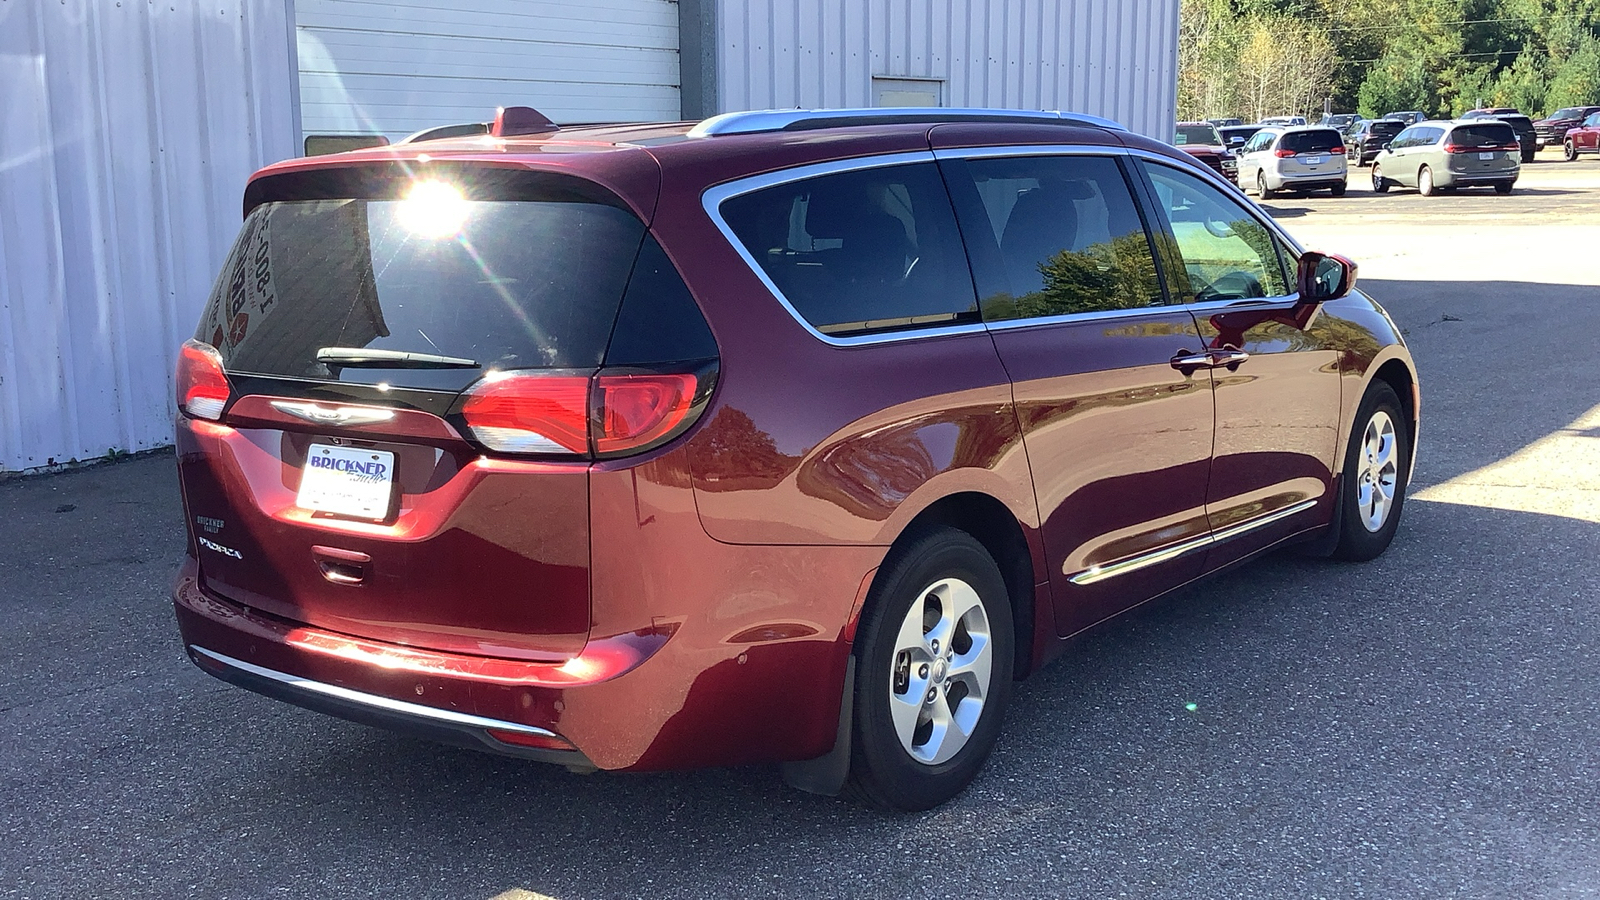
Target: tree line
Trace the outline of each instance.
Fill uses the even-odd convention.
[[[1179,115],[1184,120],[1237,115],[1250,122],[1269,115],[1302,114],[1315,121],[1329,98],[1334,112],[1354,112],[1368,118],[1399,110],[1421,110],[1430,115],[1450,116],[1481,106],[1511,106],[1538,117],[1565,106],[1600,104],[1600,0],[1180,0]]]

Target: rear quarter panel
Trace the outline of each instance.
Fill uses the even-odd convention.
[[[1007,377],[988,334],[981,331],[852,347],[829,345],[810,334],[781,306],[704,211],[699,197],[711,185],[756,173],[725,157],[730,143],[718,143],[718,152],[663,154],[663,198],[653,228],[703,308],[721,350],[720,386],[689,448],[696,503],[705,532],[720,541],[737,544],[865,544],[887,546],[916,513],[949,493],[970,490],[992,495],[1007,506],[1032,540],[1039,522]],[[837,150],[812,145],[841,138],[817,135],[760,155],[769,170],[839,157]],[[899,136],[892,132],[861,145],[861,155],[928,149],[925,129]]]

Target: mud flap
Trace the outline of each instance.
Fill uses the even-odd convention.
[[[853,719],[853,703],[856,668],[856,656],[851,652],[847,661],[835,745],[830,752],[814,759],[780,764],[785,783],[801,791],[827,796],[837,796],[842,790],[850,771]]]

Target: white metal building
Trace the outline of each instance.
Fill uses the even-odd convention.
[[[214,0],[206,5],[102,0],[0,0],[0,471],[25,470],[169,444],[175,348],[191,331],[238,224],[243,183],[255,168],[301,152],[308,135],[382,135],[392,140],[426,126],[488,120],[497,105],[533,105],[560,123],[689,119],[746,108],[920,105],[1065,109],[1115,118],[1138,132],[1166,138],[1175,119],[1178,0],[588,0]]]

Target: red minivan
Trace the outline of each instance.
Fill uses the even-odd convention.
[[[794,110],[727,114],[693,124],[520,128],[506,115],[484,134],[290,161],[257,172],[244,193],[244,225],[177,370],[178,463],[190,540],[173,595],[186,652],[207,673],[291,703],[429,738],[584,769],[645,770],[777,761],[795,786],[901,809],[926,809],[955,795],[975,776],[993,746],[1012,685],[1059,653],[1065,638],[1144,601],[1259,553],[1297,541],[1341,559],[1369,559],[1387,548],[1399,521],[1417,428],[1417,375],[1397,329],[1340,258],[1305,251],[1235,189],[1181,152],[1092,117],[1010,111]]]

